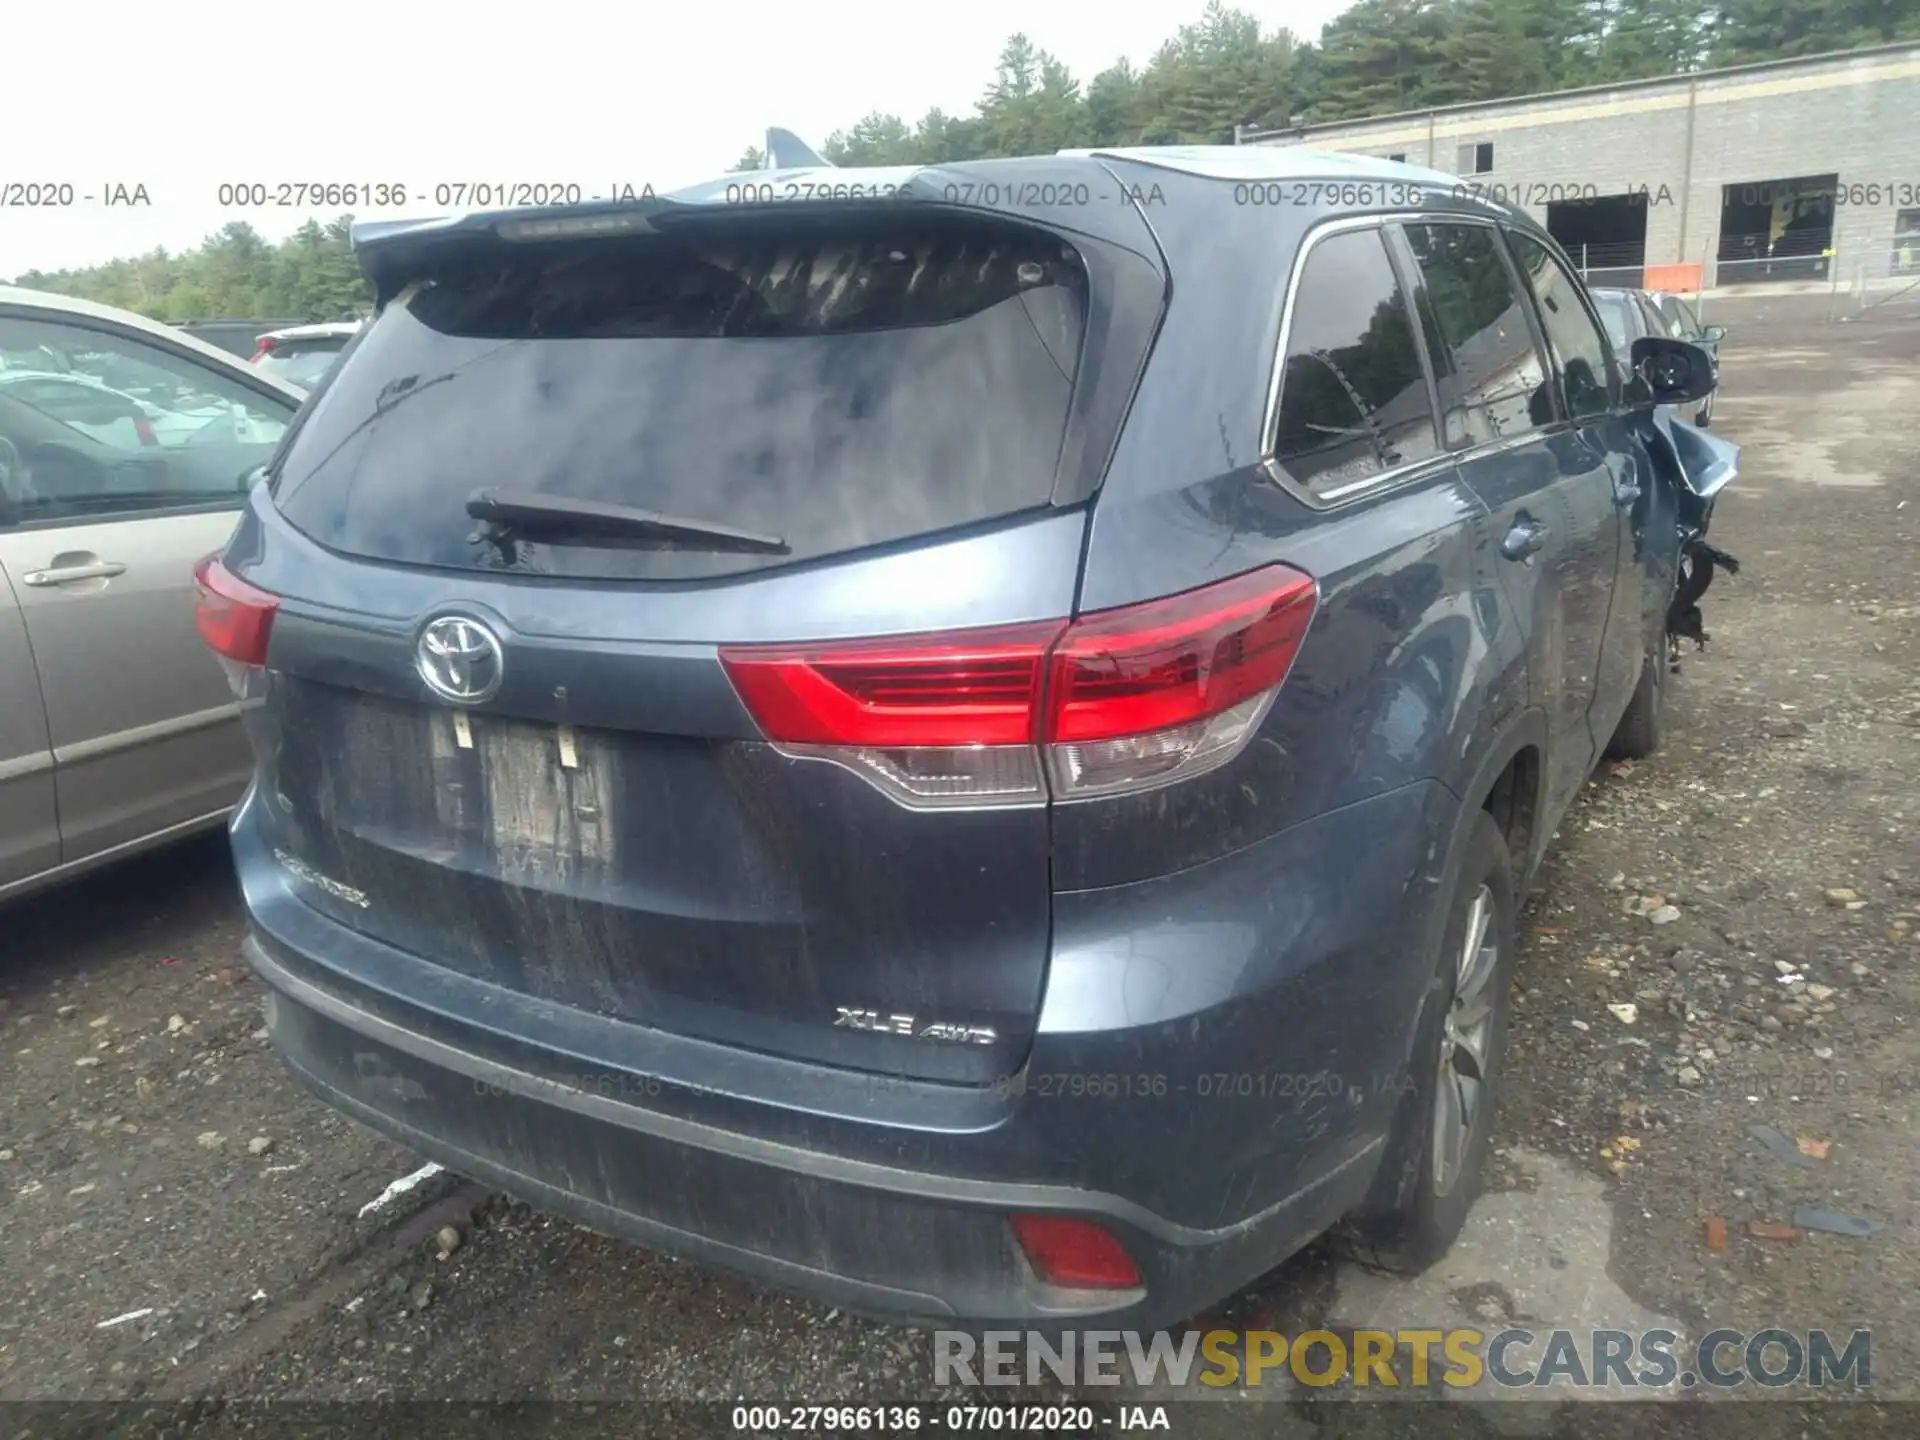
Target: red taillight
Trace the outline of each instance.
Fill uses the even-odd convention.
[[[1074,1217],[1018,1213],[1009,1219],[1018,1243],[1037,1275],[1046,1283],[1066,1288],[1132,1289],[1141,1285],[1139,1270],[1116,1237],[1095,1223]]]
[[[134,419],[134,428],[141,445],[146,446],[157,445],[158,439],[150,420],[143,415]]]
[[[264,666],[271,626],[278,605],[277,598],[238,578],[215,556],[209,556],[197,564],[194,574],[197,588],[196,625],[204,641],[221,656],[244,665]]]
[[[1063,621],[1037,625],[902,639],[808,646],[726,647],[720,656],[738,691],[770,740],[792,744],[897,747],[989,745],[1030,745],[1036,741],[1037,705],[1047,648],[1063,630]]]
[[[1282,683],[1317,601],[1313,579],[1285,567],[1270,567],[1179,596],[1083,617],[1071,626],[1051,653],[1045,738],[1049,743],[1105,740],[1163,730],[1211,717]]]
[[[1033,764],[1042,752],[1057,794],[1094,794],[1183,778],[1237,754],[1290,665],[1318,601],[1314,580],[1288,566],[1272,566],[1185,594],[1065,621],[875,641],[721,648],[721,661],[768,740],[848,763],[911,803],[1024,803],[1045,789]]]
[[[249,363],[256,363],[271,352],[279,342],[272,336],[258,337],[256,344],[256,350],[249,359]]]

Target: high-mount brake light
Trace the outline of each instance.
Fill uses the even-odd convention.
[[[788,753],[832,760],[854,770],[914,807],[1025,804],[1150,788],[1203,773],[1233,758],[1252,736],[1288,671],[1318,602],[1315,581],[1291,567],[1274,565],[1175,596],[1059,622],[825,644],[722,647],[721,662],[768,740]]]
[[[594,215],[508,219],[497,223],[496,233],[506,241],[531,241],[587,238],[600,236],[655,233],[656,228],[645,214],[634,212],[617,212]]]

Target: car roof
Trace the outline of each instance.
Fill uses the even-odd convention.
[[[250,366],[236,356],[172,326],[137,313],[65,295],[17,286],[0,285],[0,307],[16,306],[54,314],[106,322],[147,335],[175,349],[187,351],[230,372],[253,376],[296,402],[304,401],[304,392]]]
[[[1438,184],[1451,189],[1459,185],[1459,176],[1408,163],[1302,146],[1195,146],[1106,147],[1060,151],[1060,155],[1118,159],[1207,178],[1260,182],[1329,178],[1343,180],[1374,180]]]
[[[1147,146],[1070,149],[1051,154],[929,165],[835,167],[828,165],[734,172],[647,197],[661,207],[714,206],[736,202],[742,184],[805,185],[811,183],[851,184],[893,195],[920,178],[992,168],[997,175],[1025,167],[1057,173],[1061,162],[1084,161],[1088,169],[1106,175],[1102,161],[1119,161],[1205,178],[1251,183],[1322,179],[1341,181],[1374,180],[1442,189],[1456,208],[1476,209],[1540,229],[1525,212],[1465,189],[1456,175],[1405,163],[1304,146]],[[428,218],[354,221],[349,235],[356,252],[406,237],[423,238],[439,231],[485,229],[500,221],[537,216],[544,220],[644,212],[647,201],[456,211]],[[928,186],[925,198],[938,199],[945,187]]]

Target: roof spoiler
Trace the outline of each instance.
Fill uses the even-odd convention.
[[[833,168],[832,163],[821,156],[792,132],[783,128],[771,127],[766,132],[765,169],[774,170],[801,168]]]

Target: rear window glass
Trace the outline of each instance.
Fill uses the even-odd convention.
[[[492,248],[446,259],[387,305],[316,399],[280,464],[274,499],[292,524],[334,549],[402,563],[607,578],[674,579],[726,574],[901,540],[1042,506],[1051,495],[1078,364],[1086,303],[1084,271],[1070,247],[1038,232],[930,219],[851,231],[736,225],[629,241]],[[483,545],[465,505],[481,487],[623,506],[784,539],[785,556],[716,549],[696,539],[615,538],[581,533]]]

